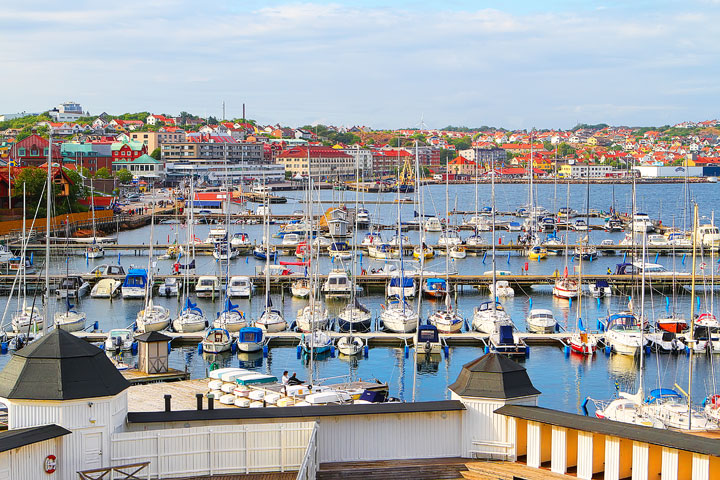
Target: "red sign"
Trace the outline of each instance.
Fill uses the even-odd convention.
[[[57,461],[56,456],[52,455],[48,455],[44,460],[43,468],[44,468],[45,473],[50,474],[54,473],[56,470],[57,465]]]

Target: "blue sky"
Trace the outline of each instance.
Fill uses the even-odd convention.
[[[92,113],[137,111],[176,114],[183,110],[202,115],[220,115],[222,101],[226,101],[228,117],[240,116],[245,102],[250,119],[294,126],[315,123],[395,128],[416,126],[422,118],[428,127],[493,125],[509,128],[569,128],[579,122],[624,125],[653,125],[717,118],[720,60],[720,2],[715,0],[679,1],[465,1],[429,2],[402,0],[390,3],[371,0],[287,2],[128,0],[121,2],[16,2],[0,11],[0,64],[3,72],[0,105],[2,113],[44,110],[65,100],[76,100]]]

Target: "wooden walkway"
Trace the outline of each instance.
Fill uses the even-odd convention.
[[[538,469],[530,467],[524,464],[501,461],[475,461],[465,463],[468,471],[461,473],[465,479],[472,480],[512,480],[515,478],[519,478],[527,480],[542,480],[551,479],[558,480],[577,479],[572,475],[563,475],[551,472],[549,469],[542,468]]]
[[[166,480],[295,480],[297,476],[297,472],[287,472],[283,473],[277,472],[272,473],[237,474],[215,475],[205,475],[189,477],[175,477]]]
[[[449,479],[462,479],[461,472],[467,470],[465,464],[469,459],[454,457],[452,458],[418,459],[357,462],[322,463],[317,476],[317,480],[345,480],[349,478],[357,478],[365,480],[402,480],[407,479],[426,480]]]

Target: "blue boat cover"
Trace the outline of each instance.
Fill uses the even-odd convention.
[[[508,325],[501,325],[499,333],[499,343],[502,345],[514,345],[514,339],[513,335],[512,326]]]
[[[667,397],[675,398],[682,398],[678,392],[673,389],[667,388],[662,388],[656,389],[651,390],[647,399],[647,403],[652,403],[662,398],[669,398]]]
[[[433,325],[419,325],[417,333],[417,338],[419,343],[430,342],[439,342],[438,329]]]

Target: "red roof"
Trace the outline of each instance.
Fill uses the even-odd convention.
[[[83,199],[78,200],[78,204],[79,203],[86,206],[91,206],[93,203],[96,208],[110,208],[113,204],[115,200],[115,197],[109,196],[92,196],[92,201],[90,197]]]
[[[202,201],[224,201],[226,197],[226,192],[196,192],[195,195],[195,200]]]
[[[280,153],[276,158],[307,158],[308,156],[311,158],[352,158],[351,155],[345,153],[337,149],[329,147],[293,147]]]

